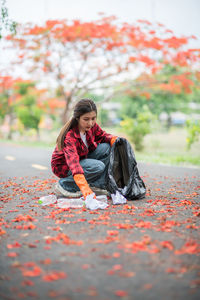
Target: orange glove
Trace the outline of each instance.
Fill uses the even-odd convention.
[[[75,174],[73,177],[75,182],[79,188],[83,195],[86,200],[86,198],[87,196],[93,193],[93,192],[90,188],[85,178],[84,174]]]
[[[118,137],[117,136],[113,136],[111,139],[110,143],[111,147],[112,147]]]

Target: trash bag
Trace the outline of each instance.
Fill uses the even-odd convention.
[[[108,191],[112,194],[118,191],[128,200],[140,199],[145,197],[146,192],[146,188],[144,183],[140,176],[138,171],[137,164],[134,153],[130,144],[125,138],[121,138],[119,137],[112,146],[110,156],[110,160],[108,168],[107,187]]]

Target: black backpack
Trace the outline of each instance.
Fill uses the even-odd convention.
[[[140,176],[138,171],[137,164],[134,153],[130,144],[125,138],[121,138],[119,137],[112,146],[110,156],[110,162],[108,167],[107,190],[112,194],[118,191],[128,200],[140,199],[145,197],[146,192],[146,188],[144,183]]]

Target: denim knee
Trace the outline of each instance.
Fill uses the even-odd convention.
[[[93,152],[89,153],[88,158],[94,158],[92,159],[102,160],[108,157],[110,153],[110,145],[107,143],[101,143],[100,145],[99,143],[97,147]]]
[[[103,173],[103,172],[105,168],[105,164],[101,161],[97,161],[97,172],[99,173]]]
[[[88,159],[87,161],[87,165],[83,163],[81,163],[82,167],[83,167],[84,173],[95,174],[99,174],[103,173],[104,169],[105,169],[105,165],[102,161],[94,159]],[[88,161],[90,162],[88,165]]]
[[[102,143],[98,145],[98,150],[105,154],[109,154],[111,148],[110,144],[106,143]]]

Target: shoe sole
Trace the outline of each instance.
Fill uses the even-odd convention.
[[[106,190],[95,187],[91,187],[92,191],[98,196],[99,195],[104,195],[109,196],[109,192]]]
[[[70,198],[80,198],[82,195],[82,193],[78,191],[73,193],[74,192],[65,191],[67,190],[63,189],[58,183],[55,185],[55,190],[56,192],[61,194],[63,196]]]

